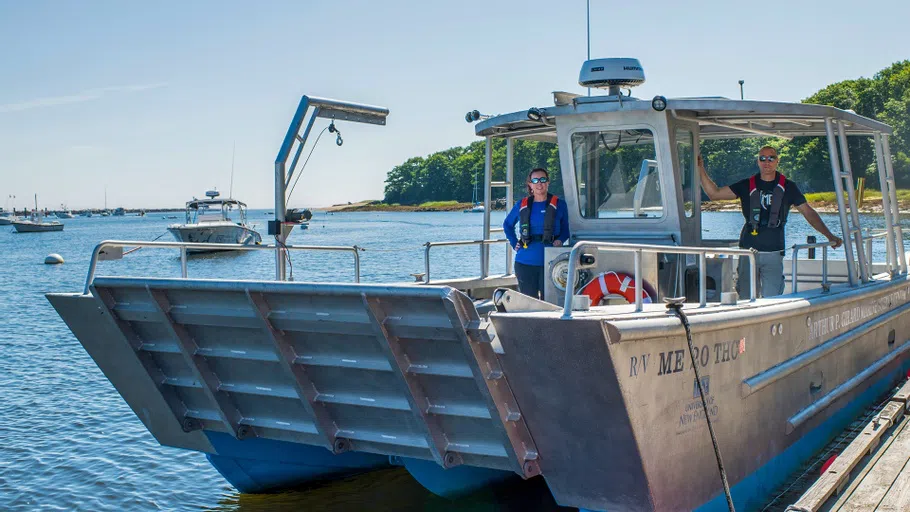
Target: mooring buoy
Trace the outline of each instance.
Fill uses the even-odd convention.
[[[63,264],[64,260],[62,256],[56,253],[53,253],[46,256],[44,263],[47,264]]]

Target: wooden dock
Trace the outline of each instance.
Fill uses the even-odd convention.
[[[903,512],[910,511],[910,417],[910,381],[908,381],[871,420],[860,433],[797,501],[785,510],[795,512],[857,512],[888,511]]]

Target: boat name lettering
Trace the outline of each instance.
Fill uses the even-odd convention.
[[[710,364],[721,364],[736,360],[741,351],[740,346],[740,340],[733,340],[694,348],[695,363],[701,368],[706,367]],[[687,349],[683,348],[659,353],[657,361],[658,365],[658,376],[679,373],[692,368],[691,359],[686,355]],[[646,374],[652,354],[646,353],[639,356],[630,356],[629,377],[636,377],[640,374]]]
[[[878,315],[901,303],[906,302],[908,289],[904,288],[878,298],[867,303],[849,307],[844,310],[816,320],[810,319],[808,323],[809,330],[808,338],[812,340],[823,337],[840,329],[849,327],[868,318]]]

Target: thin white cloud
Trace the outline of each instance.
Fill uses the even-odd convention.
[[[100,99],[109,93],[124,92],[137,92],[166,87],[167,83],[155,83],[151,84],[142,84],[119,86],[113,86],[97,88],[84,91],[77,94],[62,96],[40,98],[23,102],[4,104],[0,104],[0,114],[14,112],[18,112],[38,108],[42,108],[86,102]]]

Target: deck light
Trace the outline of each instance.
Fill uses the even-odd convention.
[[[480,119],[481,115],[479,111],[477,110],[474,110],[470,111],[465,114],[465,118],[466,122],[471,123]]]
[[[652,99],[652,108],[656,111],[660,112],[665,110],[667,106],[667,100],[664,96],[658,95]]]
[[[528,110],[527,115],[528,119],[534,121],[540,121],[542,117],[542,113],[541,110],[535,107],[533,107]]]

